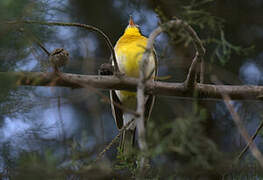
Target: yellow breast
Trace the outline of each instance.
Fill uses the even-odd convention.
[[[118,63],[121,72],[125,73],[126,76],[135,77],[139,77],[139,71],[140,67],[139,62],[141,61],[143,53],[144,53],[147,42],[147,40],[144,36],[139,36],[125,35],[120,38],[115,47],[115,50]],[[125,106],[134,106],[136,102],[133,102],[132,99],[136,99],[136,93],[127,91],[121,91],[117,94],[119,94],[119,98],[127,105]]]
[[[115,50],[119,67],[121,71],[125,73],[125,75],[132,77],[139,77],[139,69],[140,67],[139,62],[141,61],[143,53],[144,53],[147,42],[147,38],[143,36],[125,35],[120,38],[115,47]]]
[[[124,35],[119,39],[115,46],[115,50],[117,61],[119,67],[121,72],[125,73],[126,76],[139,78],[140,64],[143,54],[145,51],[147,43],[147,38],[141,35],[137,27],[128,27],[125,31]],[[122,103],[126,106],[130,108],[136,107],[136,94],[135,92],[123,91],[116,91],[117,95],[120,99]],[[151,72],[154,68],[156,64],[155,63],[153,54],[152,53],[149,60],[150,60],[148,67],[146,67],[146,74]]]

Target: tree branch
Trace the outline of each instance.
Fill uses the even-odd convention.
[[[201,41],[194,30],[193,31],[192,27],[185,22],[179,19],[175,20],[172,20],[166,23],[161,25],[158,27],[151,33],[147,42],[147,46],[143,55],[140,68],[140,76],[137,88],[137,113],[141,115],[137,118],[136,125],[138,132],[138,137],[139,146],[142,151],[146,151],[147,149],[147,144],[145,138],[144,116],[145,112],[144,105],[145,107],[145,94],[144,96],[146,84],[148,79],[146,77],[146,69],[149,59],[150,55],[152,52],[155,39],[161,32],[166,31],[171,28],[174,27],[179,28],[177,27],[183,26],[184,29],[188,32],[191,37],[193,41],[196,52],[196,55],[190,68],[189,73],[187,77],[186,84],[186,88],[192,87],[193,89],[194,85],[194,80],[196,65],[197,61],[204,56],[205,52],[205,50],[203,46]],[[141,170],[143,169],[146,163],[145,164],[145,160],[144,156],[141,160],[140,165]]]
[[[78,27],[86,29],[91,30],[100,34],[104,39],[105,40],[108,47],[109,48],[112,55],[115,69],[115,71],[117,74],[120,73],[116,58],[116,57],[113,46],[108,36],[100,29],[94,26],[90,25],[82,24],[78,23],[74,23],[56,22],[49,22],[35,21],[23,20],[21,21],[9,21],[4,23],[9,24],[17,24],[21,23],[26,24],[36,24],[52,26],[65,26],[74,27]]]
[[[153,50],[153,47],[155,39],[164,29],[162,26],[160,26],[157,28],[151,33],[147,42],[147,45],[144,53],[142,59],[140,66],[140,72],[139,81],[137,87],[137,112],[140,116],[136,119],[136,126],[138,134],[138,141],[139,147],[142,152],[146,152],[148,148],[146,141],[145,119],[145,90],[146,84],[151,77],[154,70],[150,73],[149,77],[147,77],[146,72],[146,68],[149,62],[149,58]],[[139,176],[143,176],[144,172],[146,169],[147,165],[147,161],[146,157],[142,157],[140,160],[140,165],[139,163],[140,169]],[[168,21],[167,25],[171,25],[169,23]]]
[[[223,98],[225,104],[231,115],[233,120],[237,127],[239,131],[239,132],[248,145],[251,152],[254,157],[258,162],[260,165],[262,169],[263,167],[263,157],[257,146],[254,142],[250,140],[250,137],[246,129],[241,120],[241,118],[235,110],[234,106],[230,103],[231,99],[227,93],[222,93],[221,91],[221,94]],[[212,76],[211,80],[218,84],[220,83],[215,76]]]
[[[124,77],[120,78],[113,76],[80,75],[76,74],[64,73],[60,73],[63,75],[63,79],[57,76],[53,73],[35,72],[0,72],[0,80],[1,84],[5,81],[10,87],[12,83],[15,86],[46,86],[53,87],[55,86],[60,87],[79,88],[83,88],[88,85],[95,88],[108,89],[124,90],[135,91],[138,83],[138,79],[129,77]],[[263,86],[243,85],[221,85],[203,84],[197,83],[194,89],[198,98],[207,99],[222,99],[221,93],[228,94],[232,100],[262,100],[263,90]],[[145,85],[145,90],[146,94],[159,95],[170,96],[189,97],[193,97],[193,93],[184,87],[184,83],[174,83],[155,81],[156,82],[148,81]]]

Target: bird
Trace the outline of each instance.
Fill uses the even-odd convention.
[[[139,78],[140,70],[140,64],[142,57],[147,45],[148,38],[142,35],[141,31],[138,25],[135,24],[132,16],[130,16],[129,23],[124,32],[122,36],[119,38],[114,47],[114,51],[116,56],[117,63],[119,67],[120,72],[124,74],[129,77]],[[136,111],[137,101],[136,92],[132,92],[123,90],[111,90],[110,93],[111,106],[112,112],[117,127],[120,131],[128,123],[135,118],[133,114],[127,112],[122,109],[127,108]],[[120,143],[120,151],[126,153],[130,153],[135,144],[135,140],[136,124],[134,120],[122,133]],[[151,81],[155,79],[157,75],[157,57],[154,48],[151,51],[149,58],[147,66],[145,67],[146,77],[150,77]],[[149,118],[155,101],[155,96],[151,95],[146,95],[145,112],[145,118],[146,122]],[[121,105],[125,108],[120,108]],[[120,106],[115,105],[119,104]]]

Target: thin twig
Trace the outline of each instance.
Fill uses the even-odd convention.
[[[250,139],[249,143],[246,145],[246,147],[242,150],[237,158],[237,159],[241,159],[244,154],[248,149],[251,144],[257,136],[261,129],[262,129],[263,125],[263,121],[261,121],[261,122],[253,135]]]
[[[17,24],[21,23],[28,24],[38,24],[52,26],[63,26],[78,27],[94,31],[100,34],[104,39],[109,48],[112,55],[115,69],[115,72],[118,73],[120,72],[119,69],[117,62],[116,57],[113,46],[109,38],[103,31],[98,28],[91,25],[82,24],[78,23],[74,23],[56,22],[49,22],[35,21],[24,20],[20,21],[9,21],[4,23],[9,24]]]
[[[194,88],[195,82],[196,69],[198,62],[201,62],[200,69],[200,83],[203,83],[204,81],[204,65],[203,58],[205,54],[205,49],[202,42],[192,27],[185,22],[183,22],[183,26],[186,31],[188,32],[191,37],[193,41],[194,47],[196,52],[189,70],[185,84],[186,88]]]
[[[221,93],[222,96],[225,104],[231,115],[233,120],[235,123],[242,137],[243,137],[247,144],[249,144],[249,149],[251,150],[252,154],[259,163],[261,167],[262,169],[263,167],[263,157],[256,144],[252,141],[251,141],[248,133],[242,122],[240,117],[236,111],[235,111],[234,107],[230,102],[231,100],[228,94]],[[212,76],[211,79],[214,83],[219,84],[221,84],[215,76]]]
[[[205,54],[205,50],[206,51],[204,47],[202,42],[195,31],[190,25],[183,21],[179,20],[176,21],[181,21],[182,25],[184,28],[189,34],[194,42],[194,45],[200,56],[201,59]]]
[[[20,32],[21,32],[25,34],[25,35],[30,37],[31,39],[28,40],[32,43],[33,43],[33,42],[37,44],[49,57],[50,53],[39,40],[40,39],[38,39],[34,36],[33,35],[31,32],[29,32],[26,30],[22,28],[21,27]]]
[[[36,40],[35,41],[38,46],[39,46],[49,57],[50,53],[39,40],[35,38]]]
[[[194,88],[195,84],[196,66],[197,67],[199,55],[198,51],[197,51],[191,65],[189,69],[189,71],[187,75],[186,81],[185,82],[185,86],[188,88]]]
[[[106,152],[111,148],[113,144],[117,142],[118,139],[125,130],[127,130],[127,129],[131,123],[132,123],[136,120],[134,119],[131,120],[124,126],[120,129],[118,133],[110,143],[99,153],[94,162],[95,163],[102,158],[105,153]]]

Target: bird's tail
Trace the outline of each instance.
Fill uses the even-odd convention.
[[[123,131],[120,143],[120,148],[121,152],[123,152],[125,154],[131,153],[133,147],[135,142],[135,133],[136,129],[130,129]]]

